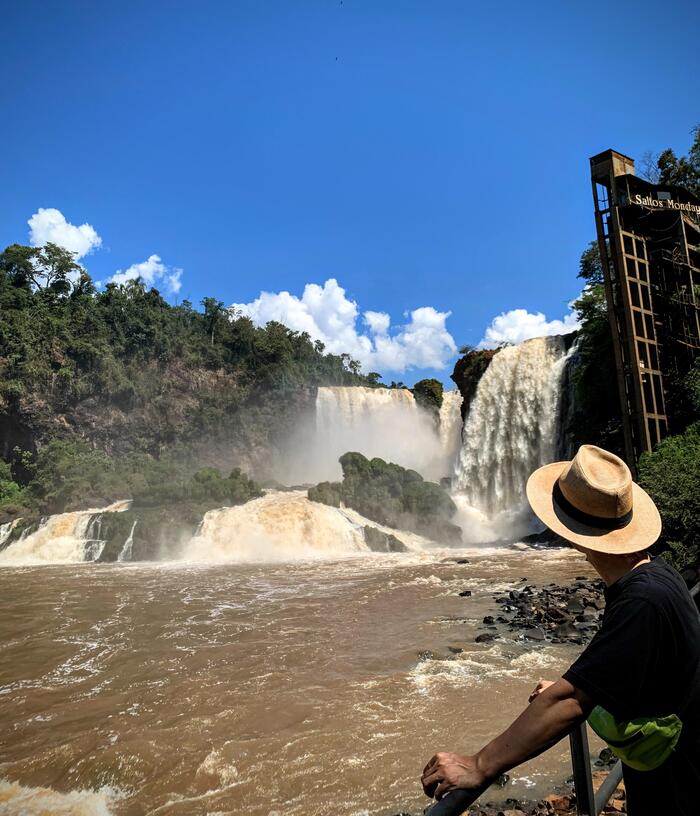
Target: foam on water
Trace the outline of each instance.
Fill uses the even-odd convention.
[[[446,659],[429,659],[419,662],[410,674],[418,691],[427,693],[434,684],[447,684],[459,687],[472,687],[493,681],[496,678],[528,676],[536,676],[538,672],[557,665],[557,659],[552,649],[548,647],[534,649],[516,656],[510,651],[497,643],[489,648],[479,651],[467,651]]]
[[[46,787],[30,787],[6,780],[0,780],[0,812],[5,816],[111,816],[112,811],[110,806],[122,796],[120,792],[108,787],[103,787],[96,791],[85,790],[62,793]]]
[[[207,512],[197,534],[184,549],[183,560],[198,562],[267,562],[340,557],[368,551],[361,526],[353,523],[337,508],[310,501],[303,491],[273,492],[240,506],[222,508]]]

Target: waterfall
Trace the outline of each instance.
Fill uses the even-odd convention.
[[[130,561],[132,557],[133,544],[134,532],[138,521],[136,518],[132,525],[128,536],[116,560],[120,562],[126,561]]]
[[[341,470],[337,459],[347,451],[358,451],[369,458],[378,457],[417,470],[427,479],[437,479],[450,473],[452,463],[442,446],[442,435],[433,415],[416,404],[412,393],[407,389],[397,389],[358,387],[320,387],[317,392],[315,426],[308,449],[302,452],[305,469],[305,481],[340,480]],[[455,432],[453,423],[447,435]],[[450,408],[454,403],[451,397],[448,401]]]
[[[207,512],[196,534],[185,547],[180,557],[185,562],[228,562],[241,563],[264,562],[291,562],[301,560],[332,560],[349,556],[370,555],[370,550],[365,539],[364,527],[369,526],[393,535],[410,551],[419,551],[431,547],[431,542],[416,534],[387,527],[366,518],[351,508],[333,507],[309,500],[305,491],[269,491],[262,497],[238,506],[221,508]]]
[[[43,518],[37,526],[32,525],[22,532],[21,536],[0,552],[0,565],[18,565],[72,563],[99,560],[106,542],[100,538],[102,513],[124,511],[130,503],[122,501],[102,509],[94,509],[57,514]]]
[[[18,518],[0,525],[0,549],[1,549],[9,537],[14,528],[21,519]]]
[[[462,418],[461,414],[462,396],[458,390],[455,389],[443,392],[443,399],[439,415],[439,431],[440,443],[443,459],[446,466],[446,475],[451,473],[458,453],[461,447],[462,437]]]
[[[525,495],[526,478],[539,466],[555,460],[557,453],[558,429],[562,381],[567,355],[563,336],[534,338],[518,345],[504,348],[496,354],[480,381],[463,429],[463,444],[457,461],[454,485],[459,505],[462,509],[462,523],[469,540],[471,526],[473,536],[496,538],[523,534],[528,531],[530,518]]]

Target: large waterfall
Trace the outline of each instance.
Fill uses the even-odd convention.
[[[336,480],[341,476],[338,458],[347,451],[358,451],[369,458],[378,457],[418,471],[426,478],[435,480],[450,474],[460,437],[459,407],[462,398],[457,391],[445,392],[445,398],[438,422],[430,412],[418,406],[410,390],[360,387],[320,387],[317,394],[315,424],[312,443],[304,453],[307,481]]]
[[[457,462],[454,484],[456,497],[462,510],[461,521],[467,540],[506,537],[528,533],[530,520],[525,495],[526,478],[538,467],[556,459],[562,379],[567,359],[564,337],[554,336],[533,339],[501,350],[494,357],[480,381],[463,430],[463,444]]]

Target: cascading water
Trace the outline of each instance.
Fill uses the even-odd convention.
[[[13,521],[7,522],[0,525],[0,549],[4,545],[7,540],[12,532],[14,528],[21,519],[14,519]]]
[[[272,491],[262,497],[234,507],[225,507],[207,512],[195,536],[184,549],[181,558],[186,561],[205,562],[259,562],[292,561],[303,559],[337,558],[369,551],[362,528],[367,524],[384,529],[349,509],[332,507],[309,500],[303,491]],[[412,534],[391,530],[409,549],[419,549],[424,539]]]
[[[38,527],[30,527],[23,531],[19,539],[13,542],[0,552],[0,565],[24,565],[54,563],[72,563],[98,560],[106,543],[99,538],[103,513],[124,511],[129,505],[129,501],[121,501],[101,510],[95,509],[58,514],[47,517],[41,521]]]
[[[449,466],[449,470],[444,475],[449,475],[461,447],[462,437],[462,418],[461,413],[462,397],[459,391],[455,389],[443,392],[443,399],[439,415],[439,433],[441,449],[445,464]]]
[[[117,557],[117,561],[121,562],[126,561],[130,561],[132,557],[134,533],[138,520],[134,520],[127,538],[122,548]]]
[[[355,387],[320,387],[317,392],[315,429],[309,450],[304,451],[307,481],[338,480],[341,475],[338,459],[346,451],[358,451],[369,458],[378,457],[416,470],[429,479],[437,479],[450,473],[460,429],[454,423],[457,392],[447,392],[440,423],[437,427],[434,416],[416,404],[412,393],[406,389]],[[444,415],[446,426],[441,423]]]
[[[522,535],[531,530],[525,492],[526,479],[538,467],[556,458],[562,380],[567,358],[564,337],[554,336],[533,339],[501,350],[494,357],[480,381],[463,429],[463,444],[457,461],[453,496],[461,510],[460,521],[468,541],[497,539]]]

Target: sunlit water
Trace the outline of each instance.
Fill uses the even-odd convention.
[[[484,645],[473,643],[483,616],[497,611],[491,595],[527,579],[531,582],[567,581],[587,570],[579,555],[571,551],[471,550],[469,565],[443,561],[449,553],[363,556],[337,561],[266,565],[65,565],[0,569],[0,730],[0,813],[171,814],[390,814],[426,805],[417,778],[427,758],[438,749],[472,751],[509,722],[526,703],[529,691],[540,677],[557,677],[575,656],[577,648],[506,640]],[[545,794],[570,773],[565,744],[514,772],[512,785],[490,797]],[[447,657],[450,644],[465,651],[449,660],[418,659],[422,649]],[[471,599],[456,595],[471,588]]]

